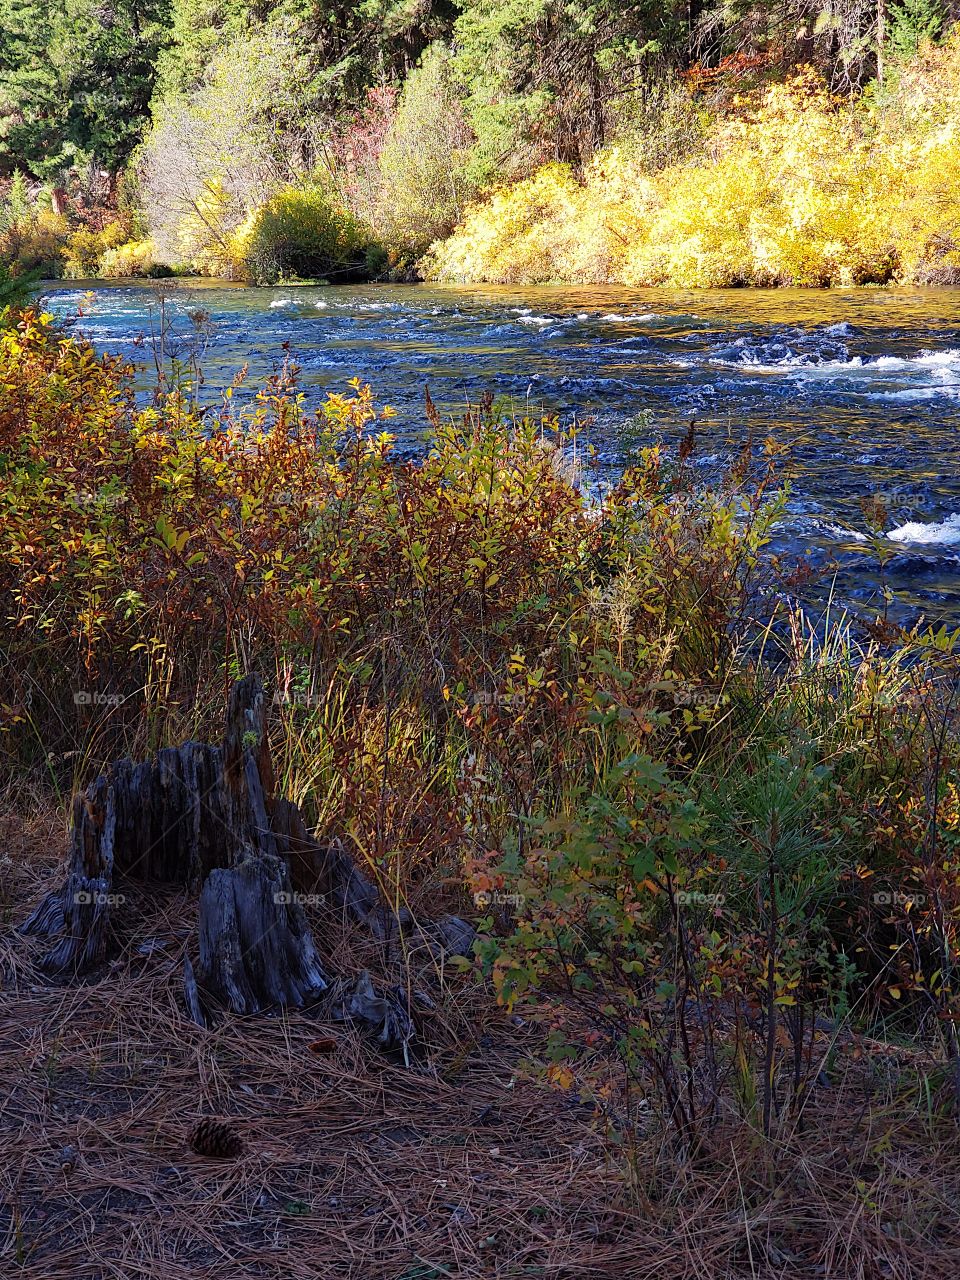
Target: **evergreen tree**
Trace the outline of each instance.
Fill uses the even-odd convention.
[[[455,27],[458,65],[464,80],[486,177],[493,177],[505,163],[525,167],[530,160],[551,158],[582,165],[608,138],[612,110],[623,95],[640,88],[646,79],[676,57],[682,31],[681,14],[673,5],[644,0],[463,0],[462,13]]]
[[[68,0],[62,5],[50,5],[41,0],[0,0],[0,164],[8,170],[21,166],[39,177],[50,177],[67,164],[94,156],[113,171],[124,163],[141,136],[149,116],[157,56],[166,36],[167,0],[111,0],[105,5],[97,0]]]
[[[895,58],[906,59],[914,56],[925,42],[937,40],[943,30],[946,18],[944,7],[938,0],[904,0],[892,6],[887,17],[889,47]]]

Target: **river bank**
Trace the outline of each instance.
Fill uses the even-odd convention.
[[[144,365],[139,384],[148,396],[156,378],[151,339],[165,326],[165,344],[183,360],[199,357],[204,379],[202,401],[214,406],[240,366],[248,366],[250,387],[263,381],[289,355],[299,366],[299,385],[312,406],[355,376],[374,383],[379,398],[398,410],[390,428],[412,457],[422,450],[422,406],[426,387],[443,413],[457,413],[489,392],[508,412],[555,415],[596,451],[597,481],[611,481],[637,448],[659,442],[669,457],[695,422],[696,444],[692,462],[705,483],[719,475],[745,446],[759,450],[769,436],[788,450],[791,493],[776,549],[819,568],[836,561],[838,597],[865,608],[889,585],[898,618],[950,618],[958,614],[957,551],[960,541],[952,516],[960,510],[960,461],[954,464],[960,420],[960,289],[753,290],[724,291],[567,287],[364,286],[254,288],[197,280],[180,284],[51,286],[44,305],[77,325],[98,347]],[[884,507],[876,529],[863,505]],[[204,313],[199,329],[189,318]]]
[[[955,1126],[960,1104],[958,953],[960,809],[956,639],[944,633],[824,620],[797,604],[798,578],[768,553],[785,505],[774,450],[741,451],[709,486],[695,469],[695,432],[671,453],[647,448],[601,494],[585,489],[566,434],[537,418],[502,417],[489,402],[449,422],[427,402],[420,453],[396,458],[393,422],[361,384],[307,407],[287,369],[242,401],[241,387],[201,413],[189,382],[172,379],[138,402],[125,366],[28,310],[0,332],[0,744],[7,783],[0,800],[6,848],[0,1050],[12,1063],[5,1251],[23,1277],[148,1275],[156,1258],[186,1274],[414,1278],[475,1273],[497,1249],[504,1277],[630,1273],[685,1276],[723,1277],[746,1262],[754,1275],[848,1273],[879,1280],[906,1253],[943,1274],[955,1252]],[[478,930],[471,956],[415,957],[328,908],[318,883],[304,886],[304,915],[344,980],[366,979],[400,1003],[418,1034],[408,1068],[306,1009],[197,1027],[182,1000],[196,896],[131,875],[110,881],[119,927],[83,978],[44,973],[39,943],[17,927],[52,885],[70,800],[121,756],[146,761],[175,743],[216,740],[226,691],[241,670],[261,675],[263,727],[242,748],[272,762],[277,788],[323,841],[341,841],[385,904],[420,921],[451,910]],[[240,1147],[203,1157],[187,1148],[194,1121],[214,1112],[242,1131]],[[763,1214],[763,1268],[758,1235],[741,1215]]]

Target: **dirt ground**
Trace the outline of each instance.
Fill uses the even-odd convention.
[[[145,892],[130,905],[131,941],[122,953],[82,985],[50,985],[34,968],[37,946],[14,929],[57,876],[65,839],[56,819],[0,824],[3,926],[0,942],[0,1276],[5,1280],[308,1280],[373,1280],[649,1278],[822,1277],[847,1280],[954,1276],[960,1263],[960,1153],[956,1126],[922,1132],[913,1116],[876,1108],[862,1080],[818,1098],[808,1135],[770,1159],[738,1131],[694,1167],[671,1159],[655,1135],[632,1155],[612,1143],[590,1102],[548,1088],[531,1068],[540,1040],[536,1029],[477,1001],[453,1023],[440,1008],[424,1024],[425,1055],[409,1066],[388,1062],[352,1031],[310,1015],[227,1020],[210,1031],[190,1023],[180,1004],[182,958],[196,905],[180,895]],[[240,1157],[218,1161],[192,1154],[187,1136],[202,1116],[229,1117],[245,1143]],[[331,964],[343,972],[363,961],[343,937],[332,941]]]

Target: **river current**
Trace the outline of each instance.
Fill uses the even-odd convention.
[[[707,481],[751,439],[758,448],[769,433],[789,448],[791,485],[779,550],[824,569],[838,599],[865,611],[878,607],[881,580],[893,589],[899,620],[960,623],[960,289],[911,289],[686,291],[603,287],[382,286],[249,288],[203,283],[177,286],[165,304],[176,342],[192,332],[190,311],[210,314],[204,359],[205,393],[210,399],[247,362],[251,386],[278,367],[287,351],[301,368],[301,387],[317,403],[328,390],[346,391],[353,376],[371,384],[377,398],[400,411],[390,425],[407,448],[419,448],[424,435],[424,387],[442,410],[454,412],[489,390],[517,412],[556,412],[565,424],[580,423],[609,475],[641,445],[660,442],[670,451],[694,418],[697,442],[694,459]],[[44,305],[75,323],[99,347],[148,366],[159,313],[157,285],[100,284],[50,287]],[[866,533],[861,501],[882,499],[887,512],[881,555]]]

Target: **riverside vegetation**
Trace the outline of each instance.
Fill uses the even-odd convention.
[[[234,0],[223,12],[199,9],[191,0],[159,0],[143,11],[121,3],[104,23],[86,0],[57,15],[34,0],[3,0],[0,44],[0,260],[15,272],[115,277],[188,272],[262,283],[303,277],[336,280],[426,277],[452,281],[522,282],[566,281],[689,286],[954,283],[960,270],[960,47],[950,7],[940,1],[757,0],[741,6],[537,1],[479,0],[265,5]]]
[[[321,832],[342,836],[395,905],[444,901],[478,921],[476,954],[444,977],[444,1001],[464,1011],[483,998],[543,1029],[526,1067],[559,1094],[579,1098],[640,1213],[677,1220],[716,1180],[732,1149],[746,1187],[724,1181],[722,1215],[767,1214],[768,1248],[821,1267],[850,1225],[850,1252],[875,1260],[856,1274],[881,1275],[890,1258],[949,1258],[954,1170],[948,1154],[960,1110],[960,859],[957,637],[832,616],[813,621],[791,598],[790,572],[763,552],[781,505],[776,444],[745,453],[711,492],[694,484],[690,437],[671,459],[651,448],[611,487],[591,480],[588,451],[550,422],[505,419],[487,402],[448,423],[426,401],[430,443],[421,462],[395,459],[388,412],[359,384],[308,413],[289,366],[251,398],[240,374],[217,406],[198,407],[189,363],[174,365],[146,408],[134,398],[127,369],[30,309],[10,315],[0,337],[0,562],[3,749],[11,812],[62,802],[108,759],[210,734],[232,677],[255,667],[273,686],[283,788]],[[830,1168],[832,1204],[811,1212],[808,1169]],[[717,1265],[719,1274],[752,1237],[745,1227]]]
[[[953,9],[937,0],[646,4],[593,0],[448,0],[199,5],[0,0],[0,691],[2,1064],[12,1083],[0,1120],[8,1159],[0,1173],[0,1254],[4,1273],[39,1280],[181,1276],[435,1280],[442,1276],[903,1277],[955,1274],[960,1102],[960,635],[801,604],[810,573],[772,554],[788,491],[778,442],[751,440],[711,488],[697,482],[696,438],[641,451],[614,482],[556,421],[512,417],[489,397],[447,420],[425,397],[425,447],[416,461],[397,448],[390,411],[358,380],[311,410],[289,361],[258,389],[241,369],[218,399],[203,390],[204,314],[175,360],[160,340],[151,396],[119,358],[99,353],[28,300],[38,278],[198,273],[257,283],[296,279],[576,280],[687,285],[957,283],[960,246],[960,46]],[[48,981],[16,927],[59,879],[69,801],[113,759],[218,736],[227,691],[248,670],[267,685],[277,783],[320,836],[339,839],[391,907],[424,918],[452,911],[477,926],[472,953],[422,971],[343,926],[322,938],[340,974],[368,970],[418,1021],[420,1058],[399,1069],[340,1027],[322,1036],[306,1012],[199,1029],[182,1010],[183,924],[197,904],[160,886],[118,886],[125,941],[75,988]],[[249,1126],[228,1166],[196,1165],[176,1133],[214,1108]],[[865,505],[862,535],[886,564],[886,511]],[[330,920],[309,901],[304,916],[320,936]]]

